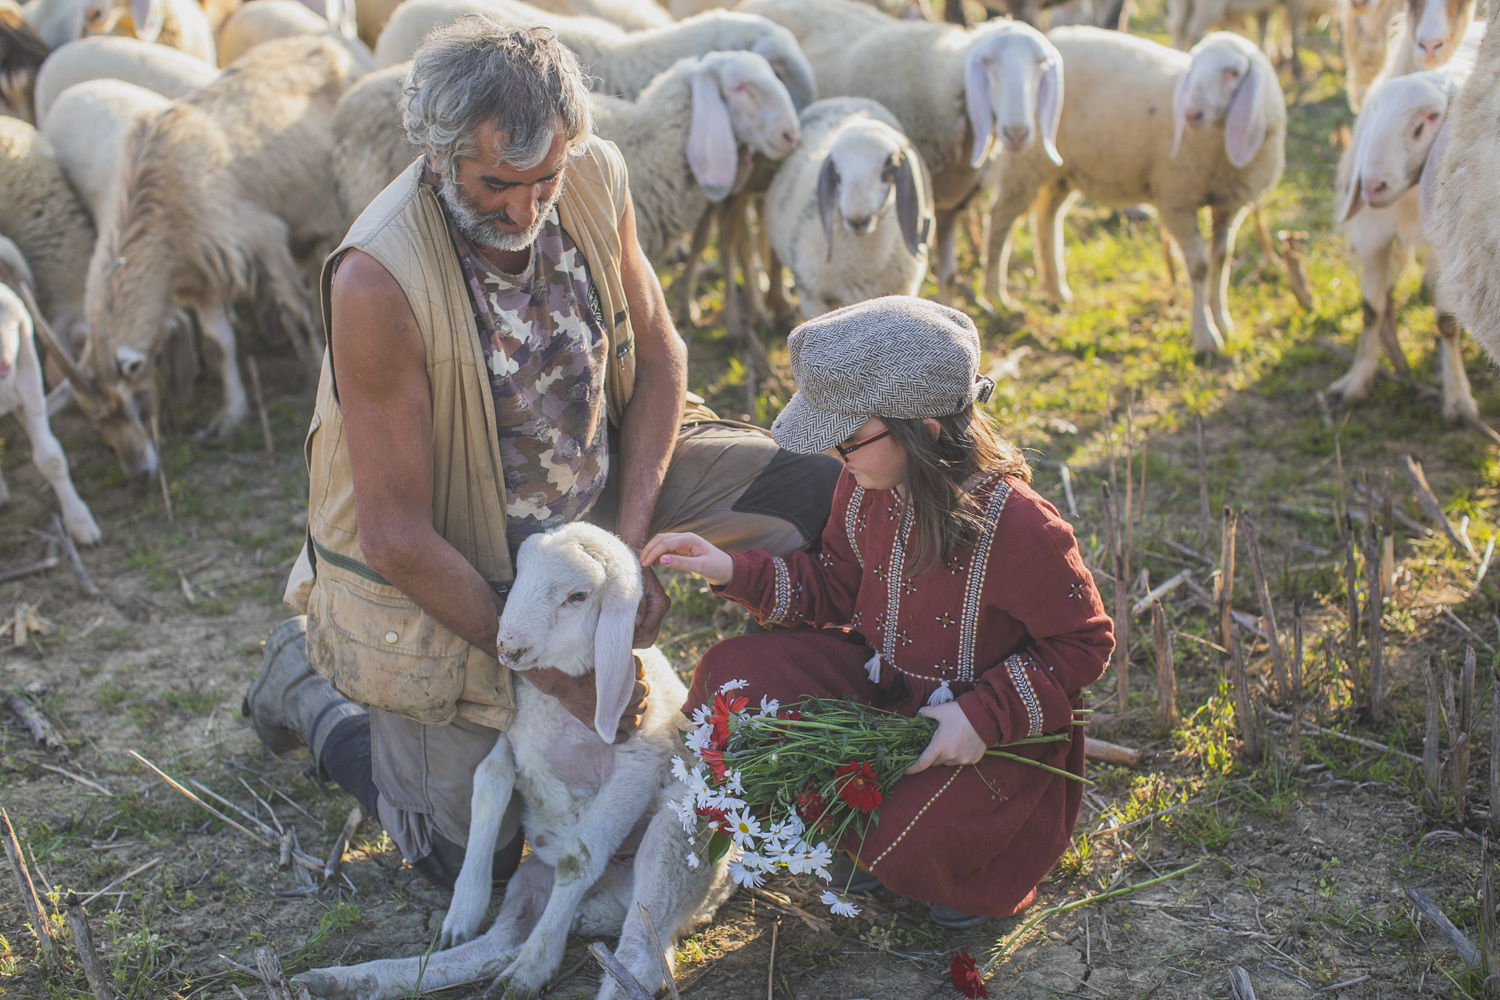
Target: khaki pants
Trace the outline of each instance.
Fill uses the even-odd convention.
[[[779,449],[765,431],[745,425],[711,422],[684,427],[680,433],[656,507],[650,531],[694,531],[731,552],[758,548],[780,555],[816,543],[827,521],[840,463],[824,455],[798,455]],[[380,792],[378,812],[381,821],[407,859],[416,860],[432,853],[434,833],[458,846],[467,844],[473,773],[494,744],[495,730],[458,718],[446,726],[429,726],[377,709],[370,710],[373,779]],[[612,462],[610,478],[588,520],[612,530],[616,521],[618,502],[617,462]],[[507,844],[519,828],[519,804],[513,801],[497,843]]]

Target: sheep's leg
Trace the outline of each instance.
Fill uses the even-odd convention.
[[[1183,254],[1191,288],[1190,327],[1194,350],[1200,354],[1222,353],[1224,346],[1223,339],[1208,309],[1209,261],[1200,230],[1196,211],[1191,209],[1162,209],[1161,214],[1162,223],[1178,244]]]
[[[1067,210],[1076,196],[1064,179],[1058,178],[1042,188],[1032,208],[1032,226],[1037,247],[1036,260],[1046,293],[1056,305],[1072,303],[1073,296],[1067,284],[1063,257],[1064,235],[1063,225]]]
[[[1349,371],[1329,386],[1327,393],[1331,403],[1346,404],[1365,398],[1376,378],[1379,364],[1381,329],[1388,321],[1393,322],[1394,309],[1392,252],[1388,243],[1373,252],[1360,252],[1363,329],[1354,360]]]
[[[471,824],[463,863],[443,925],[438,948],[447,949],[475,938],[488,908],[492,890],[493,855],[502,823],[514,789],[515,777],[515,761],[509,740],[502,731],[497,737],[493,748],[476,769],[471,796]]]
[[[936,299],[941,303],[951,305],[956,294],[957,278],[956,249],[956,226],[958,210],[937,208],[934,212],[936,242],[938,247],[936,277],[938,292]]]
[[[66,528],[79,543],[89,545],[97,544],[103,536],[89,509],[79,496],[71,480],[66,457],[49,424],[40,362],[33,340],[28,336],[21,340],[14,377],[22,401],[17,413],[31,442],[33,463],[57,496]],[[8,491],[0,481],[0,503],[9,499]]]
[[[763,200],[748,194],[742,194],[736,198],[740,230],[740,241],[737,254],[744,277],[750,325],[754,331],[768,330],[772,323],[760,282],[762,269],[756,220],[763,215]],[[752,213],[752,207],[759,206],[757,213]]]
[[[777,327],[784,328],[791,325],[792,308],[786,296],[785,292],[782,262],[768,243],[763,243],[762,248],[765,254],[768,283],[767,305],[774,318]]]
[[[988,215],[983,272],[983,286],[985,295],[992,301],[1008,309],[1017,308],[1008,289],[1008,268],[1015,222],[1025,212],[1035,197],[1035,191],[1030,189],[1018,190],[1020,186],[1001,183]]]
[[[716,214],[712,209],[706,209],[701,217],[693,233],[683,270],[672,290],[675,304],[674,313],[676,322],[679,327],[700,325],[701,316],[695,294],[702,255],[706,247]]]
[[[319,377],[322,361],[322,338],[314,336],[314,314],[303,276],[287,248],[284,226],[280,240],[267,239],[262,245],[261,258],[270,295],[280,308],[283,321],[293,350],[315,380]]]
[[[1454,315],[1438,309],[1436,316],[1439,358],[1442,378],[1443,404],[1443,417],[1450,422],[1455,423],[1479,419],[1478,408],[1464,367],[1461,346],[1462,331]]]
[[[224,438],[245,419],[249,412],[248,399],[238,366],[235,334],[223,300],[196,307],[201,328],[206,336],[216,345],[220,353],[219,370],[223,386],[224,400],[220,411],[203,434]]]
[[[1234,329],[1227,310],[1227,299],[1232,255],[1238,230],[1246,215],[1246,208],[1231,209],[1214,207],[1210,209],[1211,225],[1209,303],[1213,317],[1221,335],[1226,336]]]

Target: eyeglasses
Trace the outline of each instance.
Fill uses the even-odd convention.
[[[835,444],[834,449],[847,465],[851,454],[867,445],[891,435],[891,430],[888,428],[871,436],[847,445]]]

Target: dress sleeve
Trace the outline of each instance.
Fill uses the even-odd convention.
[[[852,617],[863,568],[853,549],[851,535],[845,528],[848,513],[864,501],[863,492],[855,490],[851,475],[841,475],[834,493],[830,517],[821,537],[821,550],[815,555],[800,550],[778,557],[758,549],[732,555],[733,573],[730,583],[712,590],[746,607],[761,625],[846,626]]]
[[[1107,615],[1089,570],[1085,567],[1070,526],[1052,507],[1028,488],[1017,486],[1001,515],[990,556],[984,601],[1019,621],[1030,637],[1024,648],[1013,651],[977,674],[975,689],[956,699],[976,731],[990,746],[1064,729],[1071,723],[1073,706],[1082,689],[1102,676],[1114,648],[1113,623]]]

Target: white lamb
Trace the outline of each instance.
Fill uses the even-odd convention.
[[[114,189],[127,138],[140,122],[153,118],[166,109],[172,102],[156,92],[117,79],[103,78],[83,82],[67,89],[53,102],[41,127],[42,134],[51,142],[63,171],[80,195],[96,224],[104,213],[109,195]]]
[[[176,49],[212,65],[217,66],[213,33],[202,7],[194,0],[32,0],[25,8],[27,18],[53,49],[88,35],[117,34]]]
[[[1058,133],[1059,166],[1035,150],[1002,159],[999,193],[990,217],[984,288],[993,299],[1009,303],[1006,279],[1011,229],[1018,216],[1031,209],[1037,266],[1047,293],[1056,302],[1071,301],[1062,262],[1062,221],[1077,193],[1102,204],[1121,207],[1148,202],[1157,206],[1162,223],[1184,252],[1192,288],[1191,333],[1195,352],[1218,352],[1232,326],[1227,309],[1229,267],[1235,233],[1249,206],[1273,188],[1284,169],[1285,101],[1269,61],[1250,40],[1227,32],[1210,33],[1188,55],[1144,39],[1086,26],[1054,30],[1051,37],[1062,54],[1068,95]],[[1206,251],[1197,218],[1204,206],[1210,209],[1213,241]]]
[[[683,862],[690,845],[672,808],[688,791],[668,767],[679,747],[676,722],[687,690],[655,647],[632,655],[630,644],[641,587],[641,571],[620,539],[588,524],[576,523],[524,541],[517,557],[517,576],[498,624],[499,660],[516,673],[517,720],[475,772],[468,848],[439,943],[458,946],[426,956],[315,970],[294,977],[327,1000],[382,1000],[498,976],[508,995],[535,996],[560,966],[569,934],[620,937],[616,957],[651,994],[661,988],[673,965],[673,946],[687,928],[709,918],[731,888],[723,862],[694,869]],[[503,814],[513,792],[520,794],[531,853],[509,881],[491,930],[475,940],[490,900],[492,854]],[[525,680],[528,669],[549,665],[577,677],[593,670],[598,695],[594,726],[591,730]],[[648,711],[638,730],[622,744],[610,743],[634,687],[637,654],[651,689]],[[598,996],[604,1000],[618,995],[608,976]]]
[[[0,236],[0,414],[15,413],[31,441],[33,463],[52,488],[58,498],[65,527],[79,543],[92,545],[101,541],[102,534],[87,505],[80,498],[70,478],[66,456],[49,425],[42,369],[35,343],[35,330],[40,329],[54,351],[62,349],[51,336],[31,294],[34,280],[18,247],[10,240]],[[10,492],[0,476],[0,507],[10,502]]]
[[[1033,149],[1050,161],[1059,158],[1053,141],[1063,104],[1063,59],[1045,35],[1021,22],[994,20],[967,31],[957,25],[896,20],[853,0],[750,0],[739,9],[763,15],[793,31],[815,71],[820,97],[855,96],[876,100],[894,114],[930,173],[934,196],[939,294],[946,301],[956,291],[955,218],[980,192],[986,177],[981,169],[996,146],[1010,154]]]
[[[1382,347],[1398,371],[1408,371],[1395,327],[1394,286],[1407,258],[1424,244],[1418,180],[1437,174],[1436,141],[1450,106],[1473,66],[1472,49],[1462,50],[1441,69],[1404,75],[1379,83],[1369,94],[1356,121],[1351,145],[1339,162],[1336,213],[1359,263],[1363,311],[1363,332],[1351,370],[1328,388],[1333,401],[1353,402],[1367,395],[1376,377]],[[1479,415],[1462,362],[1460,326],[1448,310],[1448,296],[1440,291],[1435,300],[1445,418],[1453,422]]]
[[[358,75],[363,76],[374,68],[373,52],[352,32],[346,34],[337,26],[298,0],[254,0],[238,8],[226,18],[218,33],[219,56],[223,65],[230,65],[253,47],[277,39],[302,34],[333,37],[349,48]]]
[[[62,92],[73,85],[89,80],[107,78],[119,79],[153,91],[170,99],[183,97],[208,85],[218,78],[220,72],[209,64],[171,48],[124,37],[98,36],[71,42],[54,51],[43,64],[37,75],[35,91],[37,120],[44,120],[51,105]]]
[[[764,224],[777,259],[792,271],[803,316],[809,318],[861,300],[891,294],[916,295],[926,271],[932,200],[931,185],[919,154],[901,131],[896,118],[875,101],[848,97],[819,100],[801,113],[801,141],[780,165],[766,195]],[[772,283],[779,282],[779,273],[771,268]]]
[[[1472,51],[1483,31],[1483,25],[1473,26],[1474,0],[1408,0],[1405,15],[1396,26],[1399,30],[1389,42],[1386,65],[1379,76],[1386,79],[1418,71],[1439,68],[1467,45]],[[1477,33],[1471,32],[1471,27],[1476,27]]]

